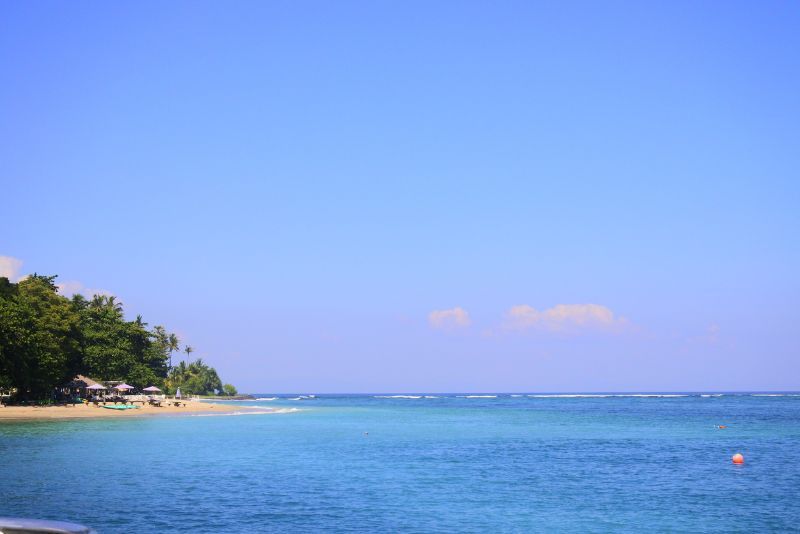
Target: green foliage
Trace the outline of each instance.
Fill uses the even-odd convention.
[[[223,389],[222,383],[215,369],[205,364],[201,358],[188,364],[182,361],[170,371],[167,381],[167,386],[169,391],[174,391],[180,387],[183,394],[211,395],[221,393]]]
[[[47,277],[35,274],[18,283],[12,283],[6,278],[0,276],[0,388],[17,390],[19,396],[28,399],[49,399],[54,388],[67,382],[79,373],[100,380],[123,380],[138,388],[154,385],[164,388],[177,383],[185,392],[199,394],[223,390],[215,370],[199,360],[188,365],[183,362],[170,372],[171,355],[181,347],[178,338],[159,325],[150,329],[139,315],[134,321],[125,321],[122,304],[113,296],[95,295],[90,301],[79,294],[70,299],[58,294],[54,276]],[[188,345],[185,350],[188,356],[193,350]]]
[[[25,398],[41,398],[49,396],[54,386],[72,377],[79,368],[81,356],[79,317],[68,300],[58,295],[54,281],[55,277],[43,277],[35,274],[16,284],[9,284],[6,278],[1,284],[4,288],[0,295],[0,374],[5,382],[18,389]]]
[[[168,369],[167,363],[168,353],[168,336],[162,327],[155,327],[151,333],[139,315],[134,321],[124,321],[122,306],[113,296],[96,295],[83,309],[82,322],[85,343],[82,370],[85,375],[104,380],[124,380],[137,387],[145,387],[149,385],[163,385]]]
[[[225,384],[222,386],[222,390],[225,396],[233,396],[237,395],[238,391],[237,390],[233,385],[229,384]]]

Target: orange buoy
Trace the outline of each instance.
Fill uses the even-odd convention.
[[[735,464],[740,465],[744,463],[744,458],[742,454],[741,453],[737,453],[732,456],[732,462]]]

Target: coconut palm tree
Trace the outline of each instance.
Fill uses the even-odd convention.
[[[169,334],[167,341],[167,347],[169,354],[169,363],[170,369],[172,366],[172,352],[180,350],[179,344],[179,340],[175,334]]]
[[[90,305],[96,309],[107,309],[111,311],[114,318],[121,319],[123,316],[123,308],[121,302],[117,301],[115,296],[112,296],[95,294],[92,299]]]
[[[200,359],[188,364],[182,360],[170,373],[169,386],[171,390],[181,386],[182,391],[189,394],[210,395],[222,391],[222,383],[215,369],[211,368]]]
[[[184,349],[185,354],[186,352],[187,358],[187,362],[190,356],[190,355],[194,350],[191,346],[187,345],[186,345]]]

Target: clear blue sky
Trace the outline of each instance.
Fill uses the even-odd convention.
[[[101,289],[120,296],[129,312],[175,331],[244,391],[565,391],[743,389],[800,389],[800,4],[788,2],[174,2],[4,2],[0,8],[0,255],[24,262],[17,273],[57,273],[68,286]]]

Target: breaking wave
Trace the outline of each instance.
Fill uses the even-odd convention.
[[[301,410],[294,408],[283,408],[281,409],[260,410],[246,411],[239,411],[224,413],[204,413],[192,414],[193,417],[217,417],[232,416],[255,415],[283,414],[296,412]]]
[[[663,398],[688,397],[692,395],[686,394],[536,394],[532,395],[526,395],[531,398],[628,398]]]

